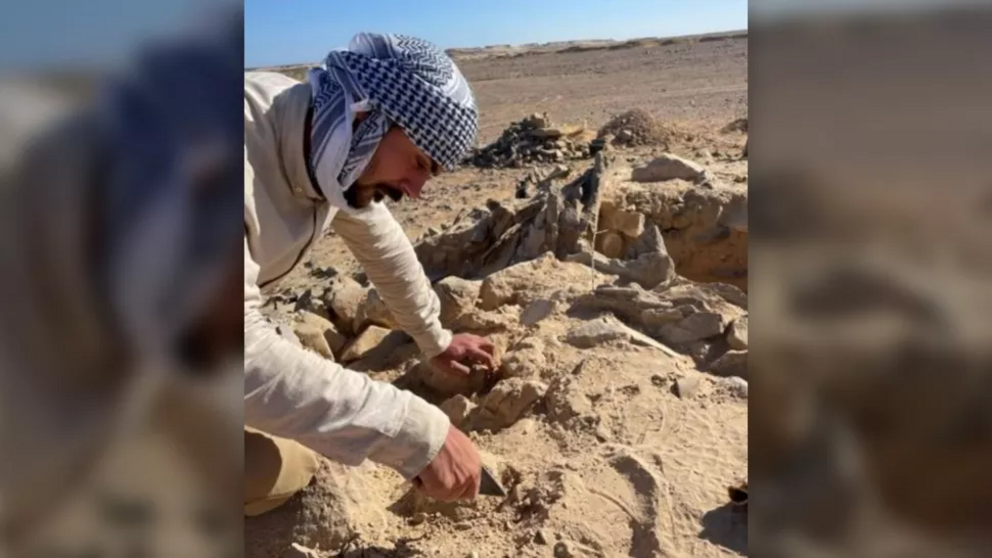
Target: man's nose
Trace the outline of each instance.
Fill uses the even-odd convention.
[[[426,179],[418,177],[416,178],[406,180],[401,183],[401,188],[408,197],[415,199],[419,198],[426,182]]]

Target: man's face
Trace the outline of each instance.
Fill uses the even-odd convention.
[[[345,194],[350,205],[359,208],[365,207],[374,200],[381,200],[385,195],[396,201],[400,201],[404,195],[415,199],[419,197],[426,182],[439,171],[438,166],[413,143],[399,126],[392,126],[382,139],[369,164],[353,186]]]

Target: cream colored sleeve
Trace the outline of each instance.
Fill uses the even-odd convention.
[[[386,383],[373,381],[367,375],[348,370],[281,337],[259,311],[262,301],[257,282],[259,267],[252,258],[246,238],[245,245],[245,269],[244,317],[245,393],[244,408],[245,424],[276,436],[292,439],[334,460],[356,466],[367,458],[395,469],[407,479],[415,477],[431,462],[444,444],[450,425],[448,417],[436,407],[413,394]]]
[[[343,211],[338,211],[332,222],[333,229],[343,238],[350,250],[358,260],[400,327],[415,340],[422,351],[429,359],[445,351],[450,343],[452,336],[451,332],[443,328],[439,320],[440,303],[407,236],[384,204],[375,203],[359,214],[351,215]]]

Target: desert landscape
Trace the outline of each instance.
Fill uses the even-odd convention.
[[[290,556],[615,557],[710,557],[747,555],[748,379],[748,288],[747,33],[741,32],[692,37],[491,47],[450,51],[476,92],[481,114],[479,145],[457,170],[432,180],[421,200],[390,203],[390,209],[407,232],[442,302],[442,323],[451,330],[488,336],[496,344],[501,363],[496,377],[442,378],[425,363],[410,338],[393,329],[392,318],[340,238],[331,231],[316,243],[306,263],[267,291],[266,312],[287,337],[348,367],[411,390],[441,407],[473,440],[508,493],[506,497],[481,496],[472,503],[444,504],[424,499],[396,473],[369,463],[355,469],[325,462],[317,480],[284,507],[245,522],[245,555],[257,558]],[[304,67],[276,68],[299,79]]]

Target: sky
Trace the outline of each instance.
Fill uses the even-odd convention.
[[[217,10],[236,4],[236,0],[135,0],[124,2],[117,0],[33,0],[7,3],[0,18],[0,72],[27,68],[53,66],[59,67],[112,65],[126,62],[136,48],[152,39],[168,37],[176,33],[182,33]]]
[[[743,0],[503,0],[498,2],[469,0],[433,0],[417,2],[394,0],[333,1],[329,0],[245,0],[245,66],[252,67],[318,62],[332,48],[344,47],[355,33],[364,31],[408,34],[428,40],[443,48],[465,47],[585,39],[626,39],[644,37],[667,37],[711,32],[748,29],[748,1]]]

